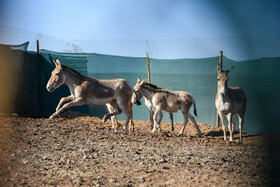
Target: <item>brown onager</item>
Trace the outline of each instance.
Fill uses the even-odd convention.
[[[183,91],[172,91],[162,88],[158,87],[155,85],[150,83],[146,83],[145,80],[138,78],[137,82],[134,88],[136,94],[133,94],[132,101],[133,103],[140,99],[144,96],[150,102],[154,112],[153,117],[154,124],[153,128],[152,133],[158,128],[161,133],[159,121],[157,119],[158,114],[162,113],[162,110],[166,111],[170,113],[176,112],[180,109],[182,112],[184,119],[184,123],[182,129],[178,135],[183,135],[189,117],[197,129],[198,136],[201,136],[201,132],[196,122],[195,118],[191,115],[189,111],[192,105],[194,105],[194,114],[197,115],[195,101],[192,95],[187,92]]]
[[[85,77],[75,70],[71,68],[61,64],[59,60],[55,59],[57,61],[53,60],[56,67],[52,72],[51,76],[48,82],[46,87],[49,92],[52,92],[63,84],[67,85],[69,89],[71,94],[70,96],[61,98],[56,110],[57,111],[50,116],[51,119],[57,117],[60,113],[66,109],[74,106],[78,106],[87,104],[92,105],[106,105],[110,113],[104,115],[102,122],[104,123],[109,117],[111,117],[114,128],[115,116],[124,112],[127,118],[124,128],[126,130],[130,122],[130,128],[134,129],[133,117],[131,100],[133,92],[133,89],[127,81],[123,79],[102,80],[86,77]],[[68,101],[71,101],[69,102],[63,105],[63,103]]]
[[[219,63],[217,67],[218,75],[217,79],[218,81],[218,91],[216,95],[215,104],[218,111],[219,116],[222,122],[223,129],[224,135],[224,140],[226,140],[226,129],[224,115],[226,115],[228,120],[228,128],[230,133],[230,137],[229,140],[233,142],[233,135],[235,128],[235,123],[233,117],[234,114],[237,114],[239,118],[239,141],[241,144],[242,140],[242,130],[244,121],[244,117],[246,110],[246,97],[245,93],[241,88],[237,87],[228,87],[228,73],[235,67],[232,67],[225,71],[223,71],[221,66]]]

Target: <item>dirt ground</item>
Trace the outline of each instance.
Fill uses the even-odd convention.
[[[163,133],[150,134],[150,121],[135,121],[135,132],[125,132],[120,129],[116,131],[112,129],[109,119],[105,124],[101,124],[101,119],[95,117],[81,116],[68,112],[62,117],[55,120],[0,116],[0,186],[77,186],[81,185],[90,186],[222,186],[275,186],[280,184],[279,166],[280,150],[280,140],[279,135],[261,135],[243,134],[244,140],[242,144],[238,144],[238,134],[235,134],[235,142],[231,143],[223,140],[221,127],[212,127],[199,122],[199,126],[203,134],[202,138],[198,138],[194,125],[189,122],[183,136],[177,136],[183,123],[175,123],[175,132],[170,132],[170,123],[162,123]]]

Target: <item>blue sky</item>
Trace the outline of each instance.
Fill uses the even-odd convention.
[[[262,43],[262,37],[273,36],[280,36],[280,0],[140,0],[39,0],[1,0],[0,5],[0,24],[6,26],[53,37],[64,40],[121,40],[171,40],[186,39],[190,41],[197,39],[206,39],[231,37],[252,36],[260,38],[260,46]],[[255,46],[255,42],[249,45]]]

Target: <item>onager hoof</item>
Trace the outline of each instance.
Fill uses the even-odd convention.
[[[108,117],[106,114],[103,118],[102,122],[103,124],[107,121]]]
[[[181,132],[177,135],[178,137],[183,136],[183,132],[182,134]]]
[[[53,119],[57,117],[55,114],[52,114],[49,118],[49,119]]]
[[[134,132],[134,127],[129,127],[129,130],[132,132]]]
[[[128,127],[124,125],[123,130],[126,131],[127,131]]]

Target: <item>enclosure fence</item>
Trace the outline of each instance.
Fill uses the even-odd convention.
[[[61,97],[71,95],[68,89],[65,85],[51,93],[47,92],[46,85],[51,73],[54,68],[53,59],[58,58],[62,64],[74,68],[83,75],[100,79],[125,78],[133,87],[138,77],[142,79],[147,78],[147,57],[134,57],[120,56],[92,53],[67,53],[51,51],[42,49],[38,52],[19,50],[14,46],[1,45],[1,59],[6,59],[1,61],[2,66],[9,66],[6,70],[12,72],[8,81],[5,72],[1,73],[1,89],[9,90],[10,95],[9,99],[12,104],[11,112],[17,113],[20,115],[34,117],[48,117],[53,113]],[[280,99],[279,88],[280,77],[279,73],[280,63],[280,58],[263,58],[254,60],[240,61],[231,60],[224,56],[223,61],[224,70],[234,65],[235,67],[229,75],[229,85],[237,85],[245,90],[248,99],[244,130],[251,133],[278,132],[280,123],[278,113],[280,108],[279,103]],[[217,90],[217,64],[219,61],[219,56],[208,58],[178,59],[169,59],[169,60],[149,58],[151,79],[153,84],[172,90],[182,90],[187,91],[193,95],[196,101],[199,118],[196,119],[210,125],[216,125],[216,109],[214,103]],[[94,116],[102,117],[107,111],[105,106],[87,106],[70,108],[73,111],[79,111]],[[148,108],[144,105],[133,107],[134,115],[134,120],[149,120]],[[173,114],[175,122],[179,122],[183,121],[181,112]],[[168,113],[163,112],[164,116],[163,121],[170,121]],[[1,101],[7,100],[7,96],[1,94]],[[118,120],[125,120],[125,115],[119,115]],[[1,111],[5,113],[6,107],[1,104]]]
[[[279,116],[280,108],[280,73],[280,62],[279,47],[266,49],[264,45],[270,46],[268,40],[280,44],[280,36],[266,37],[267,41],[260,45],[252,40],[246,43],[244,37],[238,38],[167,40],[160,41],[152,40],[92,40],[67,41],[40,34],[0,27],[0,43],[5,44],[0,46],[0,58],[1,62],[0,75],[0,113],[16,113],[21,116],[36,117],[49,117],[54,111],[61,97],[70,95],[69,89],[65,85],[50,94],[45,88],[54,66],[52,59],[58,58],[62,64],[74,68],[83,75],[100,79],[124,78],[134,87],[138,76],[142,79],[148,77],[147,68],[147,59],[149,60],[151,82],[160,87],[172,90],[183,90],[192,94],[196,101],[198,113],[197,121],[216,126],[215,96],[217,92],[217,67],[220,51],[224,50],[223,65],[224,70],[234,65],[236,67],[229,73],[229,86],[239,86],[244,90],[247,96],[247,108],[245,118],[244,131],[252,133],[280,132],[280,120]],[[108,111],[105,106],[87,106],[70,108],[71,111],[79,111],[92,116],[102,117]],[[149,120],[148,110],[143,101],[141,106],[133,106],[134,120]],[[182,113],[174,113],[174,121],[179,122],[183,121]],[[163,121],[170,122],[169,115],[163,111]],[[118,116],[118,120],[124,120],[126,116],[122,114]],[[258,47],[250,49],[254,44]],[[23,45],[16,45],[23,42]],[[193,107],[190,112],[193,113]]]

